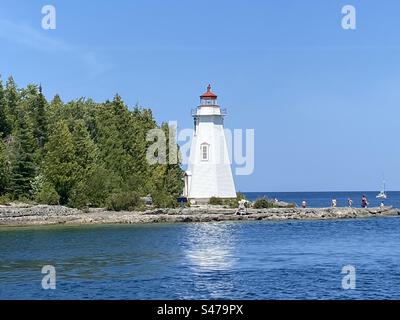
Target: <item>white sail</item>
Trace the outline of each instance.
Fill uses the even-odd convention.
[[[385,181],[383,184],[383,190],[375,197],[378,199],[387,199],[387,196],[385,192]]]
[[[376,197],[376,198],[381,199],[387,199],[387,196],[385,192],[383,191],[381,191]]]

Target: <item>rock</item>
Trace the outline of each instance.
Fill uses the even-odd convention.
[[[114,224],[123,223],[127,224],[148,223],[165,222],[169,223],[180,222],[196,222],[258,220],[267,220],[330,219],[355,218],[386,216],[391,215],[396,216],[400,215],[400,210],[389,207],[364,209],[358,208],[310,208],[306,209],[298,208],[247,209],[247,216],[236,216],[236,209],[232,209],[220,207],[215,207],[209,208],[203,207],[168,209],[155,209],[142,212],[117,212],[109,211],[99,208],[92,208],[86,211],[60,206],[53,206],[39,205],[35,206],[22,204],[14,204],[11,206],[0,206],[0,226],[40,225],[63,224]]]

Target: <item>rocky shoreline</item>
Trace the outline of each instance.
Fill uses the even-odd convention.
[[[159,223],[203,222],[220,221],[240,221],[263,220],[275,221],[284,220],[319,220],[353,218],[362,218],[382,216],[395,216],[400,215],[400,209],[390,208],[392,207],[362,209],[358,208],[284,208],[262,209],[248,209],[246,215],[237,215],[236,210],[217,206],[211,206],[171,209],[156,209],[144,211],[132,212],[123,211],[119,212],[107,211],[104,209],[90,209],[86,211],[60,206],[14,204],[0,207],[0,227],[9,226],[66,225],[115,224],[136,224]]]

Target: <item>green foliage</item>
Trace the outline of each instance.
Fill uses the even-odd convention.
[[[48,182],[44,182],[40,189],[38,191],[35,196],[35,201],[42,204],[56,205],[59,204],[60,198],[55,188],[52,184]]]
[[[20,97],[19,92],[18,94],[18,89],[12,77],[9,77],[7,81],[5,90],[4,91],[4,97],[6,101],[6,107],[5,109],[7,120],[10,126],[10,133],[13,125],[14,126],[17,118],[18,112],[18,105]]]
[[[239,204],[239,201],[236,197],[235,199],[227,199],[224,201],[224,205],[230,208],[238,208]]]
[[[107,200],[107,208],[108,210],[119,211],[127,210],[128,211],[132,211],[139,208],[143,206],[143,203],[138,193],[136,192],[118,192],[120,193],[115,193],[110,196]]]
[[[3,195],[7,188],[9,180],[9,172],[8,168],[6,150],[6,146],[1,138],[0,139],[0,196]]]
[[[72,189],[68,204],[73,207],[81,209],[87,207],[91,205],[90,198],[87,185],[84,181],[80,181]]]
[[[11,200],[9,196],[7,195],[1,195],[0,198],[0,205],[6,205],[10,204]]]
[[[31,124],[27,115],[19,108],[18,112],[18,116],[16,120],[16,126],[13,132],[13,140],[11,146],[11,168],[9,188],[10,193],[12,194],[14,198],[29,197],[31,196],[31,183],[36,174],[35,157],[35,142],[33,136]]]
[[[76,180],[75,174],[78,168],[75,158],[75,149],[73,137],[65,121],[61,120],[56,125],[52,133],[50,134],[49,141],[45,146],[46,154],[43,162],[42,171],[47,180],[54,185],[55,189],[60,196],[60,204],[67,204],[73,186]]]
[[[224,204],[224,200],[220,198],[216,197],[211,197],[209,200],[209,204],[212,205],[222,205]]]
[[[43,95],[41,85],[39,88],[39,94],[35,98],[33,106],[34,134],[36,140],[39,148],[43,149],[46,142],[48,133],[47,129],[46,108],[46,101]]]
[[[240,192],[237,192],[236,194],[237,198],[235,198],[239,201],[242,200],[246,200],[246,198],[244,194]]]
[[[174,208],[178,206],[178,204],[176,198],[164,192],[160,192],[156,193],[153,193],[152,195],[153,205],[158,208]]]
[[[14,202],[18,202],[20,203],[33,205],[36,204],[35,201],[32,200],[31,196],[28,196],[22,195],[16,198],[14,196],[13,200]]]
[[[42,174],[38,174],[31,182],[31,191],[33,196],[36,197],[36,196],[40,191],[42,189],[44,182],[45,184],[45,179],[43,175]]]
[[[237,192],[236,195],[237,197],[233,199],[227,199],[224,201],[224,205],[230,208],[238,208],[240,199],[241,200],[246,200],[246,199],[245,195],[240,192]]]
[[[7,102],[5,97],[5,93],[1,77],[0,78],[0,138],[3,138],[7,136],[11,133],[11,126],[8,119],[7,114]]]
[[[112,101],[97,103],[92,100],[82,98],[64,104],[57,94],[49,104],[46,100],[40,86],[30,84],[24,88],[19,89],[11,76],[4,89],[0,80],[0,134],[1,138],[0,145],[0,196],[7,192],[15,199],[21,198],[34,199],[41,203],[58,203],[75,207],[106,206],[113,208],[135,208],[141,205],[136,196],[153,195],[157,205],[165,207],[176,206],[176,198],[181,195],[183,188],[183,174],[179,160],[179,151],[172,130],[165,124],[160,126],[167,138],[168,149],[172,154],[171,159],[178,159],[167,164],[150,165],[146,158],[147,150],[151,142],[146,141],[146,135],[150,129],[158,128],[151,111],[137,106],[131,111],[117,94]],[[123,201],[122,196],[130,197]]]
[[[161,126],[164,132],[166,137],[167,147],[168,163],[166,166],[165,177],[164,190],[169,193],[175,198],[180,196],[184,187],[184,183],[183,174],[182,170],[180,166],[180,160],[181,156],[179,150],[176,139],[176,132],[174,127],[170,127],[165,123]]]
[[[73,134],[74,150],[75,159],[78,171],[74,174],[78,176],[76,178],[82,180],[87,178],[88,175],[90,175],[91,171],[95,169],[97,161],[98,156],[98,152],[97,148],[91,138],[83,120],[79,120],[75,122]]]
[[[85,179],[81,180],[77,188],[73,188],[73,196],[69,204],[72,206],[82,207],[84,201],[85,202],[85,206],[102,207],[106,206],[106,200],[109,195],[116,191],[120,190],[121,182],[120,178],[110,171],[100,166],[97,166],[86,175]],[[80,200],[76,198],[76,194],[80,196]],[[79,202],[81,205],[77,206],[76,204]]]
[[[273,202],[269,200],[264,197],[256,200],[253,205],[253,208],[259,209],[264,208],[273,208],[274,206]]]

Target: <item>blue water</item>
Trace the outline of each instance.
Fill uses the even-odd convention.
[[[353,192],[355,191],[348,192],[340,191],[338,192],[246,192],[244,193],[247,199],[253,201],[259,198],[265,197],[268,198],[297,204],[300,207],[303,200],[307,202],[307,207],[330,207],[332,198],[337,198],[337,206],[347,206],[347,199],[350,198],[353,200],[353,207],[361,207],[361,199],[362,195],[366,195],[370,204],[370,207],[378,207],[381,203],[382,200],[375,198],[379,191],[369,192]],[[384,202],[385,205],[400,208],[400,191],[388,191],[386,193],[388,197]]]
[[[319,221],[253,222],[235,222],[104,226],[80,227],[5,228],[0,228],[0,299],[232,299],[400,299],[400,217],[383,217],[366,219]],[[45,290],[41,288],[41,267],[50,264],[56,268],[56,290]],[[356,290],[343,290],[341,270],[346,264],[356,267]]]

